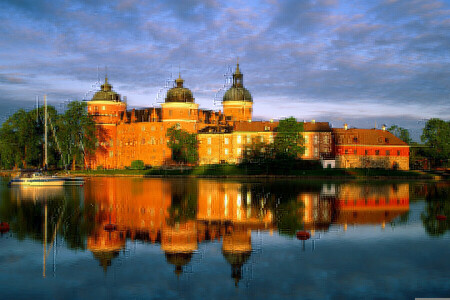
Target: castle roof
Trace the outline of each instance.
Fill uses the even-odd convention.
[[[376,129],[359,129],[353,128],[349,129],[339,128],[335,128],[331,130],[335,136],[335,141],[336,145],[350,144],[357,145],[377,145],[381,146],[385,145],[406,146],[409,145],[400,139],[388,131]]]
[[[242,101],[253,102],[252,97],[250,93],[243,85],[243,75],[240,71],[239,67],[239,63],[237,63],[237,66],[234,74],[233,75],[233,83],[232,87],[227,90],[223,97],[223,101]]]
[[[108,101],[121,102],[120,95],[114,91],[112,90],[112,86],[108,83],[108,79],[109,78],[105,77],[105,81],[103,85],[101,85],[101,89],[95,93],[91,101]]]
[[[307,132],[331,132],[331,128],[329,123],[327,122],[304,122],[303,125],[304,131]]]
[[[175,80],[176,86],[172,88],[167,92],[167,96],[166,97],[165,102],[179,102],[183,103],[184,102],[193,103],[194,99],[191,91],[187,88],[183,87],[184,80],[181,77],[181,75],[178,76],[180,77]]]

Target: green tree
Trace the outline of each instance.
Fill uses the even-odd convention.
[[[63,159],[66,164],[72,163],[72,167],[74,170],[76,163],[84,165],[84,161],[85,157],[92,154],[95,150],[97,140],[95,123],[92,116],[88,114],[86,107],[88,105],[84,102],[74,101],[68,104],[68,108],[65,113],[58,118],[57,129],[57,136],[61,150]]]
[[[290,117],[280,121],[277,130],[277,134],[274,141],[274,147],[275,157],[279,159],[296,159],[304,153],[303,138],[302,134],[303,130],[303,123],[298,123],[294,117]]]
[[[172,159],[177,162],[193,164],[198,161],[198,154],[197,139],[196,134],[192,134],[182,129],[178,129],[174,126],[169,128],[166,135],[170,139],[167,143],[169,148],[172,150]]]
[[[427,121],[423,130],[421,138],[422,142],[424,142],[427,147],[425,151],[428,157],[434,161],[434,166],[441,166],[445,164],[448,160],[450,156],[450,121],[446,121],[434,118]]]
[[[0,129],[0,149],[1,167],[6,168],[21,167],[25,168],[42,166],[44,149],[44,109],[40,108],[27,112],[21,108],[15,113],[4,123]],[[51,137],[52,131],[49,127],[49,141],[48,149],[50,154],[49,158],[52,163],[56,163],[54,157],[56,153],[54,146],[54,141]],[[48,105],[47,112],[50,121],[56,119],[57,112],[54,107]]]
[[[410,135],[409,130],[398,126],[399,125],[391,125],[387,130],[403,141],[408,144],[411,144],[412,140],[410,137]]]

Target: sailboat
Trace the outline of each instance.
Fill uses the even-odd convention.
[[[84,179],[79,177],[69,177],[51,176],[45,175],[40,172],[36,172],[28,176],[20,175],[9,182],[8,186],[51,186],[74,185],[84,185]],[[47,99],[45,94],[44,97],[44,102],[45,114],[44,118],[45,122],[44,133],[44,140],[45,144],[44,151],[44,168],[47,168],[48,157],[47,152],[48,137],[47,116]]]

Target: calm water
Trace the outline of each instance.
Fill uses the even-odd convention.
[[[337,183],[284,180],[259,181],[175,179],[89,178],[84,187],[26,188],[8,188],[6,178],[0,184],[0,220],[10,224],[10,231],[0,235],[0,299],[211,299],[338,299],[342,298],[397,299],[420,297],[450,297],[450,183]],[[308,231],[312,237],[304,241],[296,239],[298,230]],[[448,220],[438,221],[436,215],[446,215]]]

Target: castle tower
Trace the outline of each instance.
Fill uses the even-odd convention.
[[[170,89],[167,93],[165,103],[161,103],[162,109],[162,121],[166,123],[168,129],[173,126],[181,126],[185,130],[192,132],[197,131],[196,124],[198,121],[198,109],[199,105],[195,103],[192,93],[188,88],[183,87],[184,80],[180,76],[175,81],[176,86]]]
[[[126,111],[126,103],[122,102],[119,94],[112,90],[112,86],[108,83],[108,79],[109,78],[105,77],[105,83],[101,85],[101,89],[95,93],[93,97],[88,103],[88,113],[94,116],[94,119],[97,124],[117,124],[120,119],[121,113]]]
[[[224,114],[228,120],[233,121],[252,121],[252,108],[253,102],[252,97],[250,93],[243,85],[243,75],[240,71],[238,62],[234,75],[233,73],[233,84],[231,88],[226,91],[223,98],[223,108]]]
[[[122,113],[126,113],[126,103],[122,102],[119,94],[112,90],[112,86],[108,82],[108,78],[105,76],[105,81],[100,90],[96,92],[91,100],[87,103],[88,109],[88,113],[92,115],[96,124],[98,143],[96,153],[87,159],[86,164],[88,168],[96,168],[100,166],[104,168],[115,168],[117,165],[116,149],[117,133],[117,125],[120,121]]]

